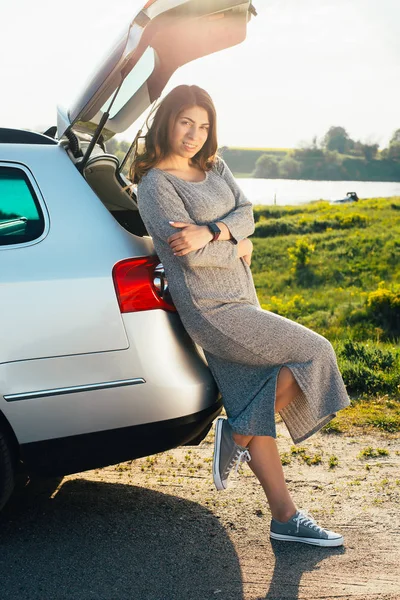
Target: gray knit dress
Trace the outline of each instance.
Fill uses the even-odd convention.
[[[347,406],[349,401],[332,346],[326,338],[299,324],[261,308],[256,293],[250,268],[243,258],[238,258],[238,242],[255,232],[252,205],[244,196],[224,161],[219,158],[211,171],[207,172],[203,182],[189,182],[156,168],[151,169],[138,184],[138,202],[140,214],[153,241],[156,252],[164,266],[171,295],[185,329],[193,340],[203,348],[208,364],[220,391],[229,421],[234,431],[246,435],[263,435],[276,437],[274,406],[275,402],[277,377],[281,367],[286,365],[291,371],[303,392],[280,412],[294,442],[298,443],[311,435],[332,419],[337,411]],[[166,239],[180,230],[170,225],[169,220],[201,225],[218,221],[225,223],[234,239],[211,242],[201,249],[182,256],[175,256]]]

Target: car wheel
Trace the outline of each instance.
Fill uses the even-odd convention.
[[[15,457],[7,436],[0,426],[0,511],[8,500],[14,488],[15,478]]]

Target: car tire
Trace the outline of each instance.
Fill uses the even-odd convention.
[[[0,510],[2,509],[13,492],[15,481],[15,457],[7,436],[5,432],[0,425]]]

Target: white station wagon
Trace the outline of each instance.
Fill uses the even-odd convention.
[[[123,189],[128,184],[122,173],[129,155],[121,162],[106,150],[107,139],[128,129],[160,95],[173,72],[184,63],[244,41],[249,17],[255,12],[250,0],[152,0],[136,15],[69,110],[58,110],[58,125],[44,134],[12,129],[0,130],[0,509],[11,495],[16,470],[59,475],[77,472],[159,452],[179,445],[200,443],[221,409],[221,399],[201,350],[189,338],[172,303],[164,271],[140,217],[134,195]]]

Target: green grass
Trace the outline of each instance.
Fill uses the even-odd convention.
[[[400,281],[400,219],[397,212],[391,208],[392,204],[400,203],[398,199],[361,200],[356,206],[334,207],[323,201],[310,206],[277,208],[278,217],[275,221],[287,221],[296,232],[312,214],[315,221],[329,221],[337,212],[340,216],[338,223],[352,223],[351,227],[324,230],[318,233],[287,233],[266,238],[259,238],[256,231],[252,238],[254,245],[252,272],[260,301],[263,307],[298,321],[331,339],[380,340],[386,336],[379,332],[379,326],[368,321],[367,315],[363,313],[368,295],[380,286],[389,289]],[[307,240],[315,248],[305,269],[295,269],[288,252],[300,238]],[[267,210],[269,215],[274,212],[274,207],[255,208],[256,220]],[[349,219],[355,211],[364,219]],[[272,220],[270,216],[264,217],[267,222]]]
[[[357,434],[358,429],[367,432],[377,432],[393,436],[398,437],[400,430],[400,402],[396,402],[388,401],[385,396],[382,397],[373,397],[362,400],[353,399],[349,407],[339,412],[336,417],[323,428],[323,432],[327,434]]]
[[[298,322],[328,338],[336,350],[339,365],[353,402],[352,406],[326,427],[325,431],[337,432],[349,430],[358,421],[363,427],[390,433],[400,432],[400,197],[362,200],[352,205],[333,206],[326,202],[317,202],[306,205],[282,207],[255,206],[256,233],[252,236],[253,245],[252,272],[259,299],[263,308]],[[386,401],[393,401],[394,405],[388,405]]]

